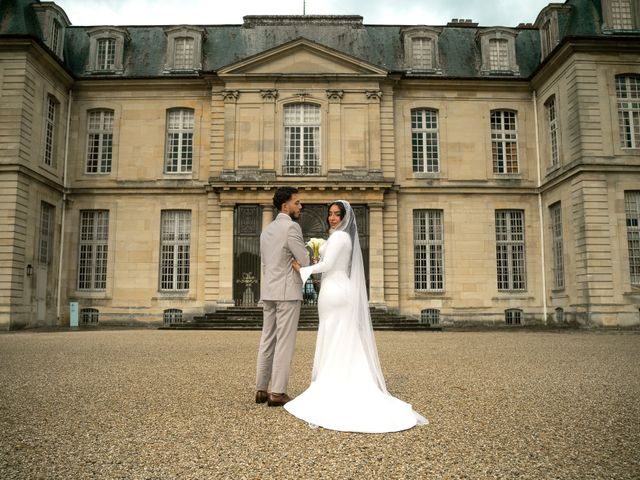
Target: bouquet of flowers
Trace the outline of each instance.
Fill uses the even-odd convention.
[[[312,251],[312,259],[317,261],[318,259],[319,261],[319,250],[322,245],[326,243],[325,239],[319,238],[311,238],[306,244]]]

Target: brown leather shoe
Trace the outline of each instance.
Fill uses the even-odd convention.
[[[267,405],[271,407],[276,407],[284,405],[291,400],[289,396],[285,393],[270,393],[268,397]]]
[[[255,402],[259,404],[265,403],[268,399],[268,395],[267,391],[261,390],[257,390],[256,393]]]

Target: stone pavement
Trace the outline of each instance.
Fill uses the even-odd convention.
[[[312,429],[283,410],[253,403],[254,362],[260,332],[124,330],[0,334],[0,479],[150,479],[277,478],[580,479],[639,479],[640,471],[640,332],[581,331],[377,332],[378,347],[389,390],[428,418],[432,424],[400,433],[369,435]],[[311,369],[315,332],[300,332],[289,391],[294,396],[306,388]]]

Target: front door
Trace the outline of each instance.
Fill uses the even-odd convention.
[[[262,225],[262,208],[258,205],[238,205],[235,210],[234,227],[234,249],[233,275],[234,283],[234,299],[236,306],[245,307],[255,307],[260,297],[260,236]]]

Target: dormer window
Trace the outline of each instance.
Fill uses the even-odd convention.
[[[165,68],[165,72],[169,73],[174,72],[193,72],[202,69],[202,49],[201,49],[204,33],[203,28],[188,26],[165,28],[165,33],[167,37],[167,47]]]
[[[414,27],[402,30],[404,45],[405,67],[409,72],[422,73],[440,73],[438,43],[439,30],[428,27]]]
[[[125,43],[129,38],[126,29],[111,27],[98,27],[87,31],[90,38],[90,61],[87,69],[88,73],[103,74],[123,73],[124,69],[123,65],[124,47]]]
[[[604,0],[602,4],[603,10],[603,17],[604,21],[603,30],[635,30],[640,29],[640,0]]]
[[[559,12],[564,12],[568,13],[571,9],[572,6],[556,4],[550,4],[541,11],[536,20],[534,26],[539,29],[541,49],[541,60],[544,60],[548,55],[558,44],[560,40],[560,36],[558,18]]]
[[[482,58],[481,75],[519,75],[519,68],[516,61],[515,40],[517,35],[514,31],[503,28],[495,28],[481,31],[478,33],[482,54]]]
[[[41,2],[38,4],[34,4],[33,7],[40,24],[41,29],[43,33],[43,39],[46,45],[61,59],[63,58],[64,36],[65,28],[69,26],[70,22],[63,10],[53,2]]]

